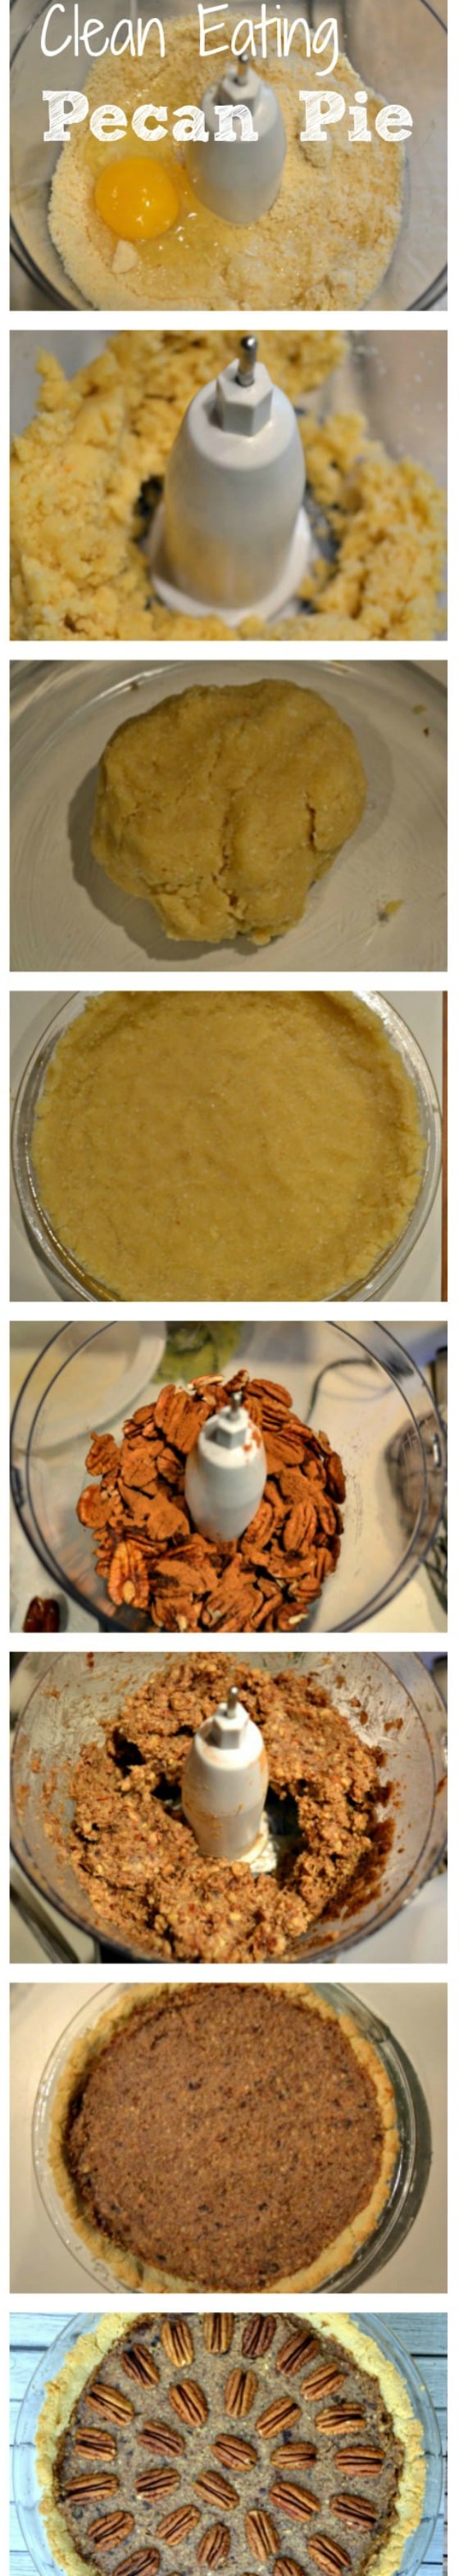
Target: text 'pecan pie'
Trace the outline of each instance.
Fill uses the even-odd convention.
[[[405,2538],[419,2524],[424,2484],[422,2432],[396,2364],[350,2318],[210,2314],[156,2318],[101,2317],[95,2332],[80,2336],[56,2380],[49,2385],[38,2431],[38,2466],[43,2512],[55,2559],[72,2576],[89,2567],[112,2576],[162,2576],[227,2565],[230,2576],[266,2565],[273,2576],[388,2576],[400,2567]]]
[[[348,2010],[329,2003],[313,1987],[248,1984],[133,1988],[123,1993],[73,2047],[56,2091],[49,2153],[54,2176],[75,2225],[95,2255],[106,2254],[118,2279],[154,2287],[242,2291],[315,2287],[343,2270],[374,2231],[388,2196],[399,2150],[394,2093],[381,2056]]]

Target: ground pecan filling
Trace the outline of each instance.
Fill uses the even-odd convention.
[[[152,2576],[169,2568],[270,2566],[276,2576],[360,2576],[373,2565],[393,2524],[404,2453],[376,2375],[358,2365],[352,2349],[298,2317],[218,2314],[132,2320],[84,2383],[59,2446],[53,2482],[65,2528],[82,2562],[113,2571],[113,2576]]]
[[[54,1846],[73,1866],[94,1919],[106,1935],[145,1954],[191,1961],[281,1958],[305,1941],[311,1926],[342,1899],[362,1901],[370,1878],[374,1886],[394,1828],[385,1803],[390,1797],[390,1784],[381,1782],[381,1753],[368,1746],[333,1705],[318,1680],[288,1669],[276,1674],[242,1659],[202,1653],[172,1656],[117,1708],[116,1716],[100,1717],[98,1738],[65,1767],[61,1783],[62,1821],[56,1815],[54,1771],[43,1792],[43,1824]],[[180,1807],[182,1769],[195,1731],[226,1696],[229,1678],[264,1737],[269,1766],[268,1821],[272,1869],[254,1875],[250,1867],[203,1859]]]
[[[396,2150],[394,2097],[381,2060],[352,2022],[306,1988],[298,1994],[259,1986],[190,1986],[123,2000],[76,2072],[72,2068],[61,2130],[61,2150],[78,2212],[140,2265],[208,2290],[254,2291],[305,2272],[325,2259],[325,2278],[353,2251],[352,2224],[358,2213],[361,2232],[370,2231],[387,2196]]]
[[[100,1483],[86,1487],[77,1504],[79,1521],[93,1530],[97,1548],[96,1569],[106,1582],[109,1600],[121,1614],[132,1610],[132,1621],[163,1630],[288,1630],[306,1618],[340,1552],[345,1478],[341,1460],[324,1433],[317,1436],[295,1416],[289,1391],[273,1381],[253,1378],[242,1368],[229,1380],[196,1377],[187,1388],[166,1384],[155,1401],[139,1408],[125,1425],[121,1449],[111,1435],[94,1436],[85,1464]],[[184,1495],[185,1461],[206,1421],[227,1401],[231,1389],[243,1387],[245,1405],[263,1438],[269,1470],[261,1505],[241,1540],[221,1546],[195,1532]]]

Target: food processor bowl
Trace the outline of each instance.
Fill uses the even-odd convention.
[[[13,2448],[13,2495],[25,2551],[40,2576],[54,2576],[55,2567],[40,2510],[36,2458],[37,2427],[50,2379],[56,2377],[81,2334],[94,2332],[100,2321],[100,2310],[68,2317],[31,2371],[18,2413]],[[364,2333],[370,2334],[386,2359],[393,2361],[405,2386],[414,2413],[422,2428],[425,2474],[425,2486],[421,2519],[415,2532],[407,2539],[399,2565],[399,2576],[416,2576],[431,2544],[441,2506],[443,2487],[443,2461],[439,2421],[423,2376],[397,2332],[398,2321],[376,2315],[366,2310],[354,2319]],[[309,2312],[304,2301],[297,2302],[298,2315]]]
[[[297,396],[298,412],[310,412],[321,422],[336,410],[363,413],[371,439],[382,440],[391,456],[399,461],[409,454],[418,466],[432,473],[443,489],[447,484],[447,331],[414,326],[410,334],[396,330],[351,329],[346,335],[342,359],[314,392]],[[42,351],[56,359],[56,330],[28,331],[13,329],[10,346],[12,435],[21,435],[35,411],[39,389],[38,360]],[[111,333],[74,329],[59,332],[58,355],[60,364],[69,379],[103,352]],[[212,329],[209,331],[209,353],[203,357],[203,377],[210,380],[212,369]]]
[[[367,1749],[376,1749],[381,1758],[382,1814],[393,1825],[393,1841],[381,1861],[371,1893],[360,1897],[353,1890],[290,1951],[292,1958],[333,1957],[380,1929],[404,1907],[438,1866],[446,1843],[445,1711],[434,1682],[417,1655],[319,1654],[313,1652],[267,1655],[247,1649],[244,1660],[270,1674],[289,1673],[318,1683]],[[105,1652],[39,1657],[40,1670],[17,1724],[13,1743],[11,1785],[11,1835],[13,1855],[36,1889],[61,1913],[108,1950],[128,1958],[157,1958],[165,1954],[155,1933],[137,1945],[127,1942],[123,1923],[94,1910],[74,1864],[69,1842],[73,1808],[69,1782],[74,1765],[85,1748],[104,1743],[107,1726],[119,1723],[129,1698],[162,1670],[167,1659],[160,1653]],[[269,1866],[276,1852],[276,1835],[281,1835],[284,1856],[287,1830],[268,1791]],[[228,1659],[228,1685],[234,1667]]]
[[[331,1322],[241,1324],[226,1377],[242,1364],[254,1375],[270,1376],[287,1384],[298,1415],[319,1433],[325,1431],[342,1458],[348,1484],[339,1562],[301,1627],[333,1633],[364,1626],[398,1594],[430,1552],[444,1510],[446,1487],[446,1438],[430,1387],[399,1339],[370,1319],[362,1330]],[[27,1376],[13,1415],[11,1442],[12,1491],[21,1526],[52,1581],[105,1630],[146,1628],[148,1616],[125,1606],[116,1611],[96,1570],[91,1532],[77,1520],[76,1504],[87,1479],[85,1461],[92,1433],[103,1428],[119,1436],[130,1408],[152,1398],[164,1339],[164,1326],[139,1327],[127,1320],[122,1323],[69,1323],[53,1336]],[[192,1353],[183,1359],[182,1377],[194,1375]]]
[[[381,310],[431,309],[446,295],[447,237],[447,34],[441,1],[401,0],[374,0],[337,0],[336,10],[340,44],[363,81],[389,102],[401,102],[410,110],[414,128],[406,149],[402,225],[390,267],[369,306]],[[13,255],[45,306],[84,307],[84,300],[68,276],[50,237],[47,218],[50,188],[59,148],[44,144],[43,88],[57,86],[64,70],[67,87],[84,90],[95,64],[69,44],[64,63],[45,59],[39,46],[45,7],[30,0],[14,0],[11,11],[11,231]],[[110,0],[103,17],[107,34],[120,14],[115,0]],[[178,12],[164,0],[160,14],[165,21]],[[215,301],[221,307],[221,281],[216,279]]]
[[[90,852],[98,765],[120,722],[140,717],[190,688],[190,663],[161,656],[149,661],[17,662],[12,665],[11,712],[12,807],[11,822],[11,967],[17,971],[114,971],[198,967],[202,975],[223,967],[229,976],[244,969],[257,976],[269,969],[365,972],[378,981],[394,970],[442,971],[447,959],[446,890],[447,868],[447,667],[387,661],[288,661],[288,682],[319,693],[354,731],[367,781],[367,806],[358,830],[310,891],[302,920],[272,941],[257,944],[245,937],[206,944],[168,937],[152,904],[113,885]],[[225,659],[199,660],[199,685],[219,691],[266,681],[266,659]],[[268,677],[285,682],[286,664],[273,650]]]
[[[314,1983],[314,1990],[339,2012],[350,2013],[359,2031],[377,2051],[394,2093],[398,2134],[398,2153],[386,2202],[370,2238],[356,2248],[350,2263],[331,2275],[324,2288],[335,2291],[358,2288],[391,2259],[406,2238],[422,2204],[430,2170],[432,2147],[429,2113],[423,2090],[409,2058],[386,2024],[348,1986]],[[100,2257],[91,2253],[58,2189],[52,2153],[55,2106],[74,2049],[88,2034],[88,2043],[102,2013],[128,1993],[126,1983],[119,1987],[112,1984],[107,1989],[98,1986],[92,1998],[74,2016],[53,2049],[42,2074],[34,2107],[32,2145],[36,2182],[48,2216],[65,2248],[99,2286],[112,2292],[125,2276],[125,2257],[102,2249]],[[161,2274],[145,2273],[143,2287],[166,2293],[183,2293],[196,2287],[161,2269]],[[133,1999],[143,1999],[149,1988],[132,1986]],[[64,2262],[62,2288],[66,2287]],[[139,2268],[139,2292],[143,2285]],[[174,1991],[165,1985],[162,1992]]]
[[[86,997],[81,993],[66,997],[43,1030],[22,1075],[15,1099],[12,1126],[12,1158],[14,1175],[23,1221],[35,1252],[62,1297],[113,1302],[116,1291],[107,1283],[90,1274],[59,1238],[41,1201],[34,1166],[33,1143],[35,1121],[50,1061],[61,1035],[85,1008]],[[414,1085],[423,1147],[423,1160],[416,1200],[400,1237],[364,1276],[359,1274],[344,1287],[338,1279],[328,1293],[331,1300],[339,1301],[357,1297],[372,1299],[378,1294],[386,1294],[421,1236],[434,1202],[440,1177],[442,1149],[442,1124],[438,1097],[431,1072],[411,1030],[383,995],[358,993],[359,1004],[376,1016]]]

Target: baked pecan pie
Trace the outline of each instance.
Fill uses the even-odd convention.
[[[195,2313],[189,2316],[101,2317],[94,2333],[81,2335],[48,2391],[38,2431],[38,2465],[44,2516],[55,2560],[73,2576],[88,2568],[116,2576],[158,2576],[228,2565],[229,2573],[266,2565],[274,2576],[384,2576],[399,2568],[406,2538],[419,2522],[424,2482],[422,2435],[398,2369],[352,2318]]]
[[[111,1603],[125,1620],[162,1630],[290,1630],[306,1618],[340,1554],[345,1477],[341,1460],[325,1433],[316,1434],[295,1415],[289,1390],[272,1380],[253,1378],[242,1367],[230,1380],[207,1376],[195,1379],[187,1387],[165,1384],[156,1400],[139,1408],[125,1424],[121,1448],[110,1434],[94,1435],[86,1460],[87,1472],[99,1482],[86,1487],[77,1504],[79,1521],[93,1532],[98,1573],[104,1578]],[[208,1419],[242,1388],[244,1403],[264,1442],[268,1472],[261,1504],[241,1539],[224,1545],[197,1533],[185,1497],[185,1463]]]
[[[389,2194],[399,2147],[394,2094],[381,2057],[347,2009],[338,2009],[311,1987],[209,1984],[127,1990],[72,2050],[55,2099],[49,2152],[55,2178],[78,2230],[97,2256],[106,2251],[117,2279],[163,2289],[189,2287],[221,2292],[314,2287],[342,2271],[374,2230]]]

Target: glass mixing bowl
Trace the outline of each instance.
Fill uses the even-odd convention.
[[[84,1010],[86,998],[82,993],[66,997],[36,1043],[19,1084],[12,1122],[12,1151],[13,1169],[23,1220],[34,1249],[61,1295],[113,1302],[113,1291],[108,1284],[91,1275],[60,1240],[40,1199],[34,1168],[33,1141],[35,1120],[49,1063],[62,1033]],[[345,1288],[337,1280],[329,1297],[338,1300],[359,1296],[368,1299],[387,1292],[418,1241],[434,1203],[441,1171],[442,1137],[441,1114],[433,1077],[414,1035],[386,998],[380,995],[359,994],[360,1003],[379,1019],[415,1088],[423,1148],[423,1164],[416,1201],[401,1235],[367,1275],[359,1275]]]
[[[357,832],[310,892],[302,921],[275,941],[256,945],[245,937],[213,944],[169,939],[152,905],[113,886],[90,852],[98,764],[119,723],[139,717],[190,687],[190,662],[157,657],[152,661],[13,663],[11,697],[11,965],[13,970],[87,972],[199,968],[200,973],[281,970],[364,973],[384,985],[391,970],[442,970],[447,964],[447,665],[442,659],[433,667],[398,661],[317,661],[306,656],[288,662],[288,682],[319,693],[354,730],[368,784],[367,809]],[[266,680],[266,659],[199,659],[199,684],[219,690]],[[286,680],[286,660],[272,656],[269,679]]]
[[[356,2249],[351,2263],[332,2275],[324,2288],[335,2290],[358,2288],[392,2257],[404,2241],[421,2207],[430,2171],[432,2148],[429,2112],[415,2069],[388,2027],[348,1986],[315,1984],[313,1989],[340,2012],[351,2012],[358,2029],[375,2047],[391,2084],[395,2099],[399,2146],[388,2198],[370,2239]],[[33,2121],[33,2158],[37,2185],[47,2213],[63,2245],[101,2289],[113,2291],[122,2277],[115,2254],[94,2257],[80,2236],[57,2186],[50,2156],[54,2109],[68,2061],[77,2042],[94,2031],[101,2013],[127,1992],[126,1985],[97,1988],[91,2001],[76,2013],[56,2044],[44,2068],[36,2098]],[[182,2291],[186,2285],[171,2276],[164,2276],[165,2293]],[[134,1996],[143,1997],[146,1985],[131,1988]],[[66,2287],[64,2263],[62,2289]]]
[[[399,1593],[430,1551],[444,1509],[446,1486],[445,1435],[430,1388],[398,1338],[374,1321],[361,1330],[326,1322],[242,1324],[226,1377],[239,1365],[287,1384],[299,1417],[327,1435],[342,1457],[348,1482],[340,1557],[303,1627],[331,1633],[368,1625],[372,1617]],[[104,1630],[145,1628],[145,1616],[125,1607],[116,1612],[95,1569],[91,1533],[76,1518],[76,1503],[86,1481],[85,1460],[92,1432],[103,1427],[118,1436],[129,1409],[150,1398],[160,1358],[162,1328],[132,1323],[71,1322],[53,1336],[27,1376],[14,1411],[11,1439],[12,1493],[22,1528],[53,1581]]]
[[[81,2334],[95,2331],[101,2315],[87,2311],[67,2319],[32,2370],[18,2413],[13,2449],[13,2496],[25,2549],[39,2576],[52,2576],[55,2568],[39,2506],[39,2491],[36,2462],[36,2445],[38,2422],[50,2379],[57,2375]],[[422,2427],[426,2479],[421,2520],[416,2531],[407,2539],[399,2565],[399,2576],[416,2576],[431,2544],[441,2506],[443,2487],[443,2458],[439,2423],[424,2377],[397,2332],[397,2322],[367,2311],[356,2315],[356,2322],[366,2334],[370,2334],[386,2359],[393,2361],[405,2386],[413,2410]],[[297,2302],[298,2314],[309,2313],[302,2301]]]
[[[284,1653],[267,1656],[248,1649],[245,1659],[272,1674],[285,1670],[317,1679],[367,1748],[377,1747],[382,1757],[381,1786],[390,1781],[390,1802],[384,1801],[384,1816],[393,1816],[393,1843],[383,1862],[376,1890],[360,1905],[349,1895],[341,1910],[336,1906],[292,1953],[296,1958],[332,1957],[391,1921],[438,1865],[446,1843],[445,1712],[434,1683],[416,1654],[384,1658],[376,1654],[318,1655],[312,1650],[291,1657]],[[128,1697],[160,1670],[166,1658],[160,1653],[55,1654],[50,1661],[40,1655],[40,1670],[14,1732],[11,1778],[11,1837],[13,1854],[32,1883],[57,1910],[105,1947],[124,1957],[151,1958],[162,1955],[153,1944],[127,1945],[124,1927],[95,1915],[66,1843],[73,1808],[65,1781],[83,1748],[105,1740],[104,1727],[119,1718]],[[56,1826],[57,1845],[49,1840],[46,1824]],[[275,1849],[276,1823],[267,1807]]]
[[[402,101],[413,117],[413,132],[406,150],[404,204],[401,230],[390,267],[371,304],[376,309],[432,308],[445,295],[447,248],[447,34],[441,1],[425,0],[378,0],[335,0],[340,42],[363,80],[389,101]],[[85,52],[76,56],[71,45],[57,63],[44,58],[39,41],[46,9],[30,0],[13,0],[11,11],[11,210],[12,248],[17,261],[42,298],[43,304],[82,308],[85,301],[69,279],[49,234],[47,218],[49,190],[59,149],[43,143],[45,115],[41,96],[45,86],[58,87],[64,68],[67,87],[84,90],[93,67]],[[109,0],[103,14],[106,33],[119,19],[118,0]],[[165,0],[160,13],[165,20],[177,13]]]

